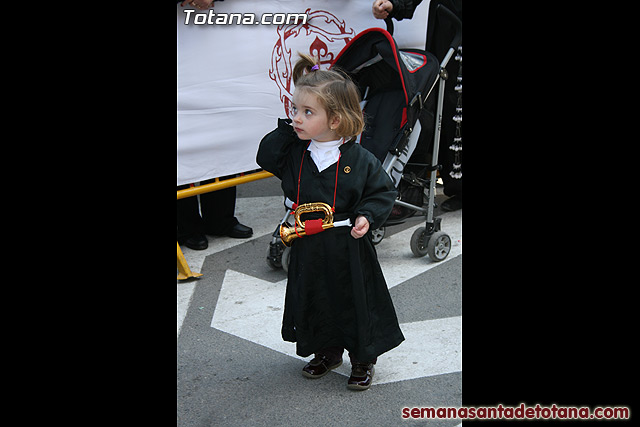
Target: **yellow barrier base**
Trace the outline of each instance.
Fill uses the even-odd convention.
[[[191,271],[181,250],[179,244],[177,244],[177,265],[178,271],[177,280],[186,280],[190,278],[197,278],[203,275],[200,273],[195,273]]]

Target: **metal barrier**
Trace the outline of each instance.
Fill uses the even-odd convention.
[[[201,194],[219,190],[262,179],[268,178],[274,176],[270,173],[262,170],[261,171],[242,175],[237,177],[223,180],[215,177],[215,181],[211,183],[188,188],[177,191],[177,200]],[[200,278],[202,274],[192,272],[189,267],[178,243],[177,250],[177,266],[178,272],[177,279],[182,281],[192,278]]]

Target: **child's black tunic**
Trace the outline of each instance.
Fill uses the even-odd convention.
[[[351,227],[336,227],[313,235],[295,239],[292,242],[283,320],[282,335],[284,340],[297,343],[297,354],[305,357],[326,347],[339,346],[347,349],[353,358],[362,361],[369,361],[400,344],[404,340],[390,295],[369,234],[355,240],[350,234]],[[353,224],[357,215],[364,215],[370,223],[370,230],[382,225],[390,213],[397,193],[391,180],[382,168],[378,159],[358,144],[348,142],[340,146],[341,156],[340,161],[319,172],[307,149],[308,141],[301,141],[287,122],[280,118],[277,128],[262,139],[257,155],[257,164],[281,179],[284,195],[296,202],[301,159],[304,157],[300,180],[300,203],[321,202],[333,205],[336,168],[338,173],[334,221],[350,218]]]

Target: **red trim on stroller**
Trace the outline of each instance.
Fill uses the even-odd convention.
[[[412,70],[407,67],[408,72],[413,74],[426,65],[427,61],[427,59],[426,55],[422,54],[421,53],[407,50],[405,50],[404,53],[420,56],[422,57],[423,61],[422,65],[421,65],[416,68]]]
[[[389,42],[392,46],[396,46],[396,49],[393,49],[393,52],[396,65],[401,82],[405,98],[405,106],[403,109],[401,125],[402,127],[408,122],[407,115],[406,106],[409,102],[406,88],[402,72],[402,68],[400,66],[397,48],[395,41],[390,33],[382,28],[374,27],[365,30],[358,34],[345,45],[335,58],[329,67],[331,68],[344,52],[353,43],[361,37],[371,32],[378,32],[386,37]],[[426,62],[426,56],[425,58],[425,64]]]

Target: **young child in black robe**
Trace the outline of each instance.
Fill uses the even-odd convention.
[[[282,336],[285,341],[296,342],[296,353],[304,358],[314,353],[315,357],[303,368],[303,375],[309,378],[319,378],[341,365],[344,348],[349,351],[352,369],[347,385],[349,389],[362,390],[370,388],[377,357],[400,344],[405,339],[399,327],[395,310],[368,231],[382,225],[390,213],[397,193],[391,180],[372,153],[354,142],[364,126],[357,87],[349,78],[335,70],[321,70],[313,58],[302,54],[293,71],[295,89],[292,105],[292,120],[278,119],[278,127],[262,139],[257,155],[257,164],[281,179],[284,195],[298,204],[322,201],[332,207],[335,221],[350,219],[354,227],[334,227],[318,233],[297,238],[292,241],[283,319]]]

